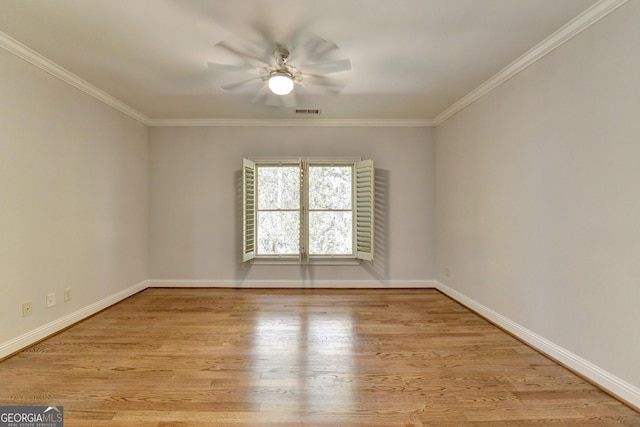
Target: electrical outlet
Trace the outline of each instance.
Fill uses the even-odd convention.
[[[450,271],[449,267],[445,267],[444,270],[444,274],[446,278],[450,277]]]
[[[72,298],[72,292],[71,288],[65,288],[64,291],[64,301],[66,302],[71,300]]]
[[[22,313],[23,317],[26,317],[31,315],[32,313],[32,301],[27,301],[22,304]]]
[[[56,302],[55,301],[55,293],[51,293],[47,295],[47,307],[49,308],[55,306]]]

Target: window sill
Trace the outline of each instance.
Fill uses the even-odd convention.
[[[249,262],[252,265],[291,265],[336,266],[357,266],[361,264],[361,260],[353,258],[345,258],[331,257],[315,258],[308,261],[302,261],[297,258],[287,257],[266,257],[264,258],[255,258]]]

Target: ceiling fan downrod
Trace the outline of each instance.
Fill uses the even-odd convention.
[[[290,53],[287,49],[279,45],[273,50],[273,55],[279,68],[282,70],[286,70],[286,63]]]

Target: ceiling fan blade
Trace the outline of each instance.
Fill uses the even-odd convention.
[[[281,103],[280,96],[272,93],[266,93],[265,98],[264,105],[275,107],[280,107]]]
[[[232,46],[229,42],[225,41],[221,41],[215,45],[215,46],[223,49],[241,58],[246,61],[250,64],[258,62],[260,66],[265,65],[269,65],[268,62],[265,62],[262,56],[252,52],[243,52],[240,48]]]
[[[262,104],[268,106],[277,107],[281,107],[290,108],[298,105],[298,100],[294,90],[290,94],[286,95],[277,95],[272,92],[265,83],[257,93],[252,100],[252,103]]]
[[[269,92],[270,92],[266,84],[262,86],[262,87],[256,94],[252,100],[251,102],[254,103],[260,103],[264,104],[266,100],[266,98]]]
[[[334,94],[339,94],[346,86],[349,80],[345,79],[329,78],[329,77],[313,75],[305,75],[301,82],[304,87],[310,89],[319,89],[322,91]]]
[[[299,104],[297,96],[295,91],[293,91],[289,94],[284,96],[281,96],[282,100],[283,107],[290,108],[297,106]]]
[[[262,80],[262,78],[260,77],[254,77],[249,79],[224,85],[221,86],[221,88],[228,91],[232,91]]]
[[[284,107],[288,108],[293,107],[297,105],[297,98],[295,92],[292,91],[289,95],[276,95],[269,91],[266,95],[264,104],[268,106],[279,107]]]
[[[303,73],[303,74],[318,75],[323,75],[335,73],[345,71],[351,70],[351,63],[349,59],[341,59],[339,60],[327,61],[314,64],[308,64],[300,67]]]
[[[279,44],[275,39],[273,32],[262,22],[254,22],[249,25],[252,31],[257,35],[261,45],[260,52],[259,54],[255,54],[261,59],[261,61],[267,64],[272,64],[274,60],[273,53],[274,48]]]
[[[247,64],[240,65],[228,64],[217,63],[211,62],[207,62],[208,68],[215,70],[222,71],[243,72],[247,72],[253,74],[258,74],[259,70],[254,66]]]
[[[329,54],[339,49],[336,44],[314,34],[309,32],[305,32],[296,35],[292,42],[290,60],[300,62],[304,61],[317,62],[327,59]]]

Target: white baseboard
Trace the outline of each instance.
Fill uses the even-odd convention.
[[[127,298],[132,295],[141,291],[148,287],[148,281],[145,280],[133,286],[60,318],[50,322],[4,343],[0,343],[0,358],[6,357],[27,347],[76,323],[93,315],[102,310]]]
[[[314,281],[292,280],[278,281],[268,280],[246,280],[242,281],[228,280],[146,280],[133,286],[46,324],[10,340],[0,344],[0,359],[22,350],[35,343],[95,314],[100,311],[150,287],[214,287],[237,288],[333,288],[337,289],[362,288],[390,289],[395,288],[436,288],[436,281],[431,280],[367,281],[344,281],[326,280]]]
[[[531,346],[559,362],[635,408],[640,410],[640,388],[633,385],[621,379],[554,343],[516,323],[450,287],[436,280],[436,288],[446,295],[464,305],[515,336]]]
[[[382,281],[370,280],[346,280],[342,281],[334,280],[245,280],[238,281],[234,280],[199,280],[161,279],[150,279],[148,287],[209,287],[232,288],[293,288],[316,289],[326,288],[337,289],[348,289],[352,288],[363,289],[391,289],[414,288],[436,288],[437,282],[434,280],[386,280]]]
[[[0,359],[23,349],[80,321],[149,287],[210,287],[233,288],[297,288],[372,289],[434,288],[464,305],[538,350],[551,357],[636,408],[640,408],[640,388],[633,385],[619,378],[537,334],[529,330],[437,280],[388,280],[383,281],[367,280],[348,280],[344,281],[326,280],[305,281],[301,280],[245,280],[241,281],[231,280],[170,280],[150,279],[142,282],[63,317],[55,320],[4,343],[0,343]]]

